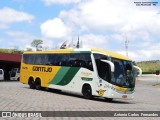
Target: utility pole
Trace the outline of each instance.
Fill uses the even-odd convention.
[[[129,40],[128,40],[126,35],[125,45],[126,55],[128,58],[128,48]]]

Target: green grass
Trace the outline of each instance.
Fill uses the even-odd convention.
[[[7,53],[12,53],[13,51],[13,49],[0,49],[0,52]]]
[[[156,71],[160,71],[160,61],[158,60],[154,60],[156,61],[148,61],[138,62],[136,63],[137,65],[138,66],[142,69],[143,73],[155,73]]]
[[[0,47],[0,52],[5,53],[16,54],[20,54],[24,52],[22,51],[21,51],[13,49],[1,49]]]

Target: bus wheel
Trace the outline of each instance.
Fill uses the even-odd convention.
[[[33,89],[35,89],[35,85],[33,79],[30,79],[28,83],[30,88]]]
[[[42,86],[41,88],[41,80],[40,79],[36,79],[35,82],[35,87],[37,90],[41,90]]]
[[[83,97],[87,99],[91,99],[92,97],[92,90],[90,85],[84,85],[82,91]]]
[[[108,102],[112,102],[113,98],[106,98],[104,99]]]

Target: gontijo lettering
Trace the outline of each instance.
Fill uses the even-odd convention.
[[[47,72],[52,72],[52,68],[50,67],[45,67],[33,66],[32,70],[34,71]]]

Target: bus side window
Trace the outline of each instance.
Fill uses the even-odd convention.
[[[57,54],[56,56],[55,63],[56,66],[61,66],[62,60],[62,55],[61,54]]]
[[[38,55],[34,55],[35,59],[34,64],[41,65],[45,64],[44,63],[44,55],[42,54],[36,54]]]
[[[39,64],[40,63],[40,59],[39,59],[38,55],[35,55],[35,59],[34,64]]]
[[[47,53],[45,56],[45,65],[50,65],[48,58],[49,56]]]
[[[67,66],[69,61],[69,55],[65,54],[63,54],[62,57],[61,62],[61,66]]]
[[[74,67],[75,65],[75,54],[70,54],[68,65],[69,66]]]
[[[85,69],[86,68],[90,70],[93,71],[93,68],[91,60],[90,61],[86,61]]]
[[[46,55],[45,54],[41,54],[41,62],[44,66],[46,62]]]
[[[91,70],[92,72],[93,70],[93,66],[91,61],[88,61],[88,65],[87,68]]]
[[[51,59],[50,57],[51,65],[59,66],[58,65],[58,61],[57,63],[58,55],[56,54],[51,54]]]
[[[83,54],[82,54],[78,57],[80,58],[79,61],[79,66],[81,67],[85,67],[86,65],[85,59],[85,55]]]
[[[33,64],[36,59],[35,60],[35,56],[36,55],[32,54],[30,56],[29,54],[28,60],[28,64]]]
[[[23,57],[23,62],[26,64],[28,64],[28,60],[29,56],[26,54],[24,54]]]
[[[48,55],[46,54],[36,54],[38,55],[32,54],[34,55],[30,55],[30,59],[29,63],[31,64],[44,65],[48,65]]]
[[[68,66],[69,66],[70,55],[68,54],[66,54],[65,61],[65,65]]]
[[[79,66],[81,67],[85,67],[86,66],[85,61],[81,60],[79,62]]]
[[[48,65],[54,65],[55,57],[55,55],[53,54],[47,54],[46,56],[46,60],[45,64]]]
[[[82,67],[86,68],[92,71],[93,71],[93,67],[91,59],[91,54],[87,53],[85,53],[81,55],[81,61],[83,61],[83,66]]]

